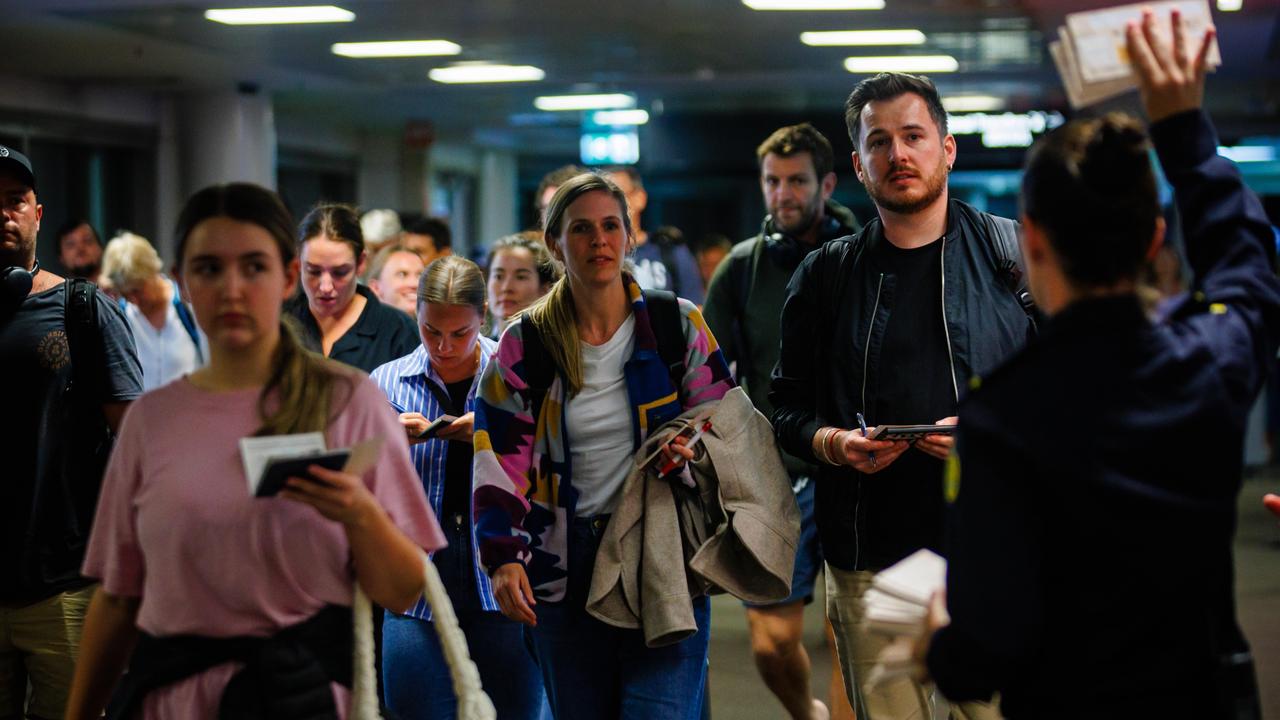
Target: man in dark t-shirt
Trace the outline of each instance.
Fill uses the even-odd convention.
[[[82,626],[93,587],[79,572],[93,517],[102,475],[113,438],[129,402],[142,393],[141,369],[127,323],[117,306],[91,284],[83,285],[86,313],[75,315],[94,321],[73,330],[66,317],[70,284],[59,276],[40,268],[36,260],[36,240],[43,208],[36,200],[34,174],[26,156],[0,145],[0,200],[4,227],[0,237],[0,372],[4,385],[5,407],[0,416],[0,458],[5,468],[0,477],[0,717],[61,718],[69,690]]]
[[[863,598],[873,574],[924,548],[942,552],[945,513],[943,463],[952,448],[952,436],[934,432],[913,443],[875,441],[867,437],[877,426],[955,424],[959,398],[972,379],[989,372],[1023,344],[1034,327],[1018,294],[1017,249],[1005,247],[1013,226],[948,195],[948,176],[957,153],[936,88],[925,78],[887,72],[861,82],[845,104],[854,169],[876,207],[876,215],[859,234],[827,242],[804,257],[790,281],[782,307],[778,361],[769,385],[774,427],[782,448],[795,456],[818,464],[814,505],[827,579],[827,609],[835,634],[840,665],[858,720],[932,716],[932,689],[904,677],[870,685],[867,676],[888,639],[866,629]],[[997,716],[990,704],[971,703],[952,708],[952,716],[975,720]]]

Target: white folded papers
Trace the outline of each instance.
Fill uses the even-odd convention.
[[[1199,42],[1212,20],[1207,0],[1166,0],[1162,2],[1138,3],[1091,11],[1067,14],[1065,26],[1058,29],[1059,39],[1050,43],[1049,50],[1064,84],[1070,103],[1074,109],[1094,104],[1137,88],[1136,79],[1127,49],[1126,30],[1128,22],[1141,19],[1143,10],[1148,7],[1154,15],[1157,32],[1165,43],[1171,43],[1170,11],[1178,9],[1183,17],[1184,36],[1189,54],[1199,49]],[[1216,69],[1222,61],[1216,38],[1210,48],[1207,63],[1210,70]]]
[[[880,652],[868,678],[872,686],[911,674],[913,644],[921,631],[932,596],[945,587],[946,571],[946,560],[927,549],[923,549],[875,575],[871,587],[863,594],[864,622],[869,630],[890,637],[889,644]]]

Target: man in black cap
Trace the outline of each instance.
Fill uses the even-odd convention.
[[[80,279],[68,281],[38,266],[36,244],[43,208],[36,200],[36,180],[30,161],[18,151],[0,144],[0,339],[0,368],[4,369],[5,410],[0,415],[0,455],[6,467],[0,486],[0,717],[60,718],[69,692],[81,629],[93,587],[79,572],[110,445],[128,404],[142,392],[141,370],[127,323],[116,305],[92,284]]]

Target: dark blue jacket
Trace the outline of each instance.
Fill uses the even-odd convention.
[[[1163,167],[1174,188],[1197,287],[1162,323],[1152,324],[1134,296],[1076,301],[1054,316],[1025,351],[990,376],[960,404],[959,465],[950,469],[948,604],[953,623],[935,636],[927,662],[944,695],[958,701],[1001,694],[1005,718],[1234,718],[1221,699],[1232,691],[1228,658],[1247,649],[1234,618],[1232,546],[1247,419],[1280,339],[1280,288],[1270,260],[1271,230],[1257,197],[1245,187],[1236,166],[1216,154],[1217,139],[1207,116],[1197,110],[1165,119],[1150,130]]]

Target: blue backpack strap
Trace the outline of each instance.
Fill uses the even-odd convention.
[[[178,318],[192,341],[195,348],[198,359],[203,363],[203,358],[199,334],[193,317],[188,307],[182,300],[175,285],[173,299],[173,305]]]

